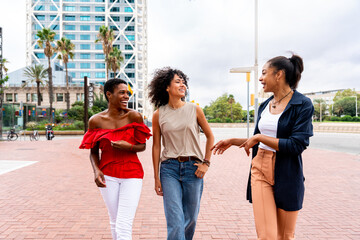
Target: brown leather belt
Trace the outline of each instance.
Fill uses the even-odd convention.
[[[178,161],[179,162],[186,162],[191,160],[196,161],[201,161],[197,158],[192,156],[180,156],[176,158]]]

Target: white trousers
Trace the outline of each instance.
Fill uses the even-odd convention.
[[[132,226],[138,204],[140,197],[142,186],[142,179],[133,178],[129,179],[123,179],[107,176],[105,174],[106,188],[99,188],[108,210],[110,221],[111,231],[113,240],[132,240]]]

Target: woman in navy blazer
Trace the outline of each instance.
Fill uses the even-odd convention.
[[[263,86],[264,92],[273,92],[274,95],[262,103],[259,108],[259,112],[253,137],[247,139],[233,138],[220,141],[213,146],[214,154],[221,154],[232,145],[243,147],[249,156],[249,148],[253,149],[252,154],[253,158],[248,182],[247,199],[253,203],[254,217],[258,239],[294,239],[296,221],[298,212],[302,207],[304,192],[304,185],[303,166],[301,154],[309,144],[309,138],[313,135],[312,118],[314,109],[311,100],[300,93],[296,89],[303,70],[303,63],[302,58],[293,54],[291,58],[281,56],[270,59],[264,66],[259,80]]]

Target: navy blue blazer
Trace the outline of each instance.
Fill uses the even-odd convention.
[[[304,185],[303,166],[301,154],[309,144],[309,139],[313,134],[312,117],[314,110],[311,100],[300,93],[294,90],[294,94],[280,117],[278,122],[277,137],[279,140],[279,149],[276,153],[275,171],[274,176],[275,183],[273,187],[275,202],[277,207],[287,211],[296,211],[301,209],[304,196]],[[273,98],[272,96],[261,104],[259,108],[257,121],[254,132],[254,135],[260,133],[258,126],[258,123],[261,117],[261,114],[268,104]],[[251,173],[249,176],[247,191],[247,199],[252,203],[251,194]],[[253,148],[252,155],[253,159],[256,156],[259,144],[257,144]]]

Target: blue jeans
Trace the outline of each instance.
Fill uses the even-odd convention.
[[[200,202],[203,189],[203,179],[196,177],[195,172],[198,167],[194,165],[195,161],[179,162],[174,159],[169,159],[161,162],[160,173],[160,178],[162,186],[164,207],[167,224],[168,240],[192,240],[195,231],[196,223],[200,207]]]

